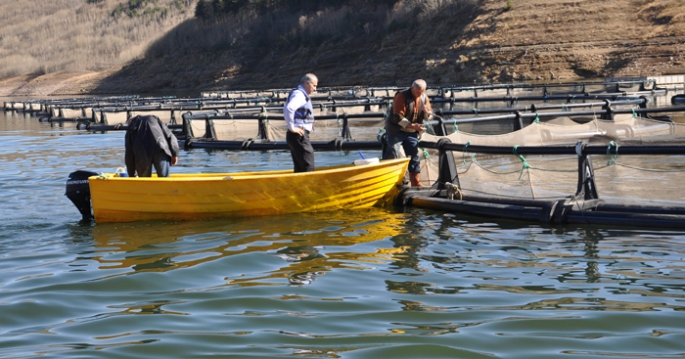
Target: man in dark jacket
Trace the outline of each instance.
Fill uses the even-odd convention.
[[[165,124],[156,116],[151,115],[149,116],[136,116],[130,119],[127,131],[125,137],[125,162],[129,176],[134,177],[150,177],[153,165],[158,177],[169,177],[169,166],[177,165],[179,149],[177,139]]]

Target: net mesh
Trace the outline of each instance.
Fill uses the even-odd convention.
[[[63,108],[61,109],[60,110],[60,117],[65,118],[80,118],[85,117],[83,110],[81,108],[75,109]]]
[[[348,111],[354,108],[350,107],[344,110],[338,109],[334,113],[332,108],[315,109],[315,117],[324,115],[336,117],[329,119],[316,119],[314,123],[313,130],[310,134],[310,141],[333,141],[337,139],[343,138],[344,120],[345,115],[363,113],[363,111]],[[352,140],[363,141],[377,140],[378,133],[384,126],[385,120],[380,113],[365,111],[370,114],[368,118],[348,118],[347,121],[350,134]],[[284,141],[286,132],[284,120],[269,120],[266,124],[268,139],[276,141],[280,140]]]
[[[192,138],[211,138],[211,132],[208,132],[207,119],[187,119],[189,133],[188,136]]]
[[[211,125],[213,128],[214,134],[217,140],[228,141],[242,140],[258,138],[259,132],[259,123],[257,119],[251,120],[218,119],[211,120]]]
[[[126,111],[122,111],[124,112],[103,112],[102,115],[102,119],[104,124],[109,125],[126,124],[128,117],[128,115]]]
[[[172,119],[174,115],[173,110],[146,110],[142,111],[140,110],[130,112],[132,117],[139,115],[144,116],[153,115],[157,117],[166,124],[171,124],[173,123]]]
[[[547,199],[571,196],[576,192],[578,184],[578,156],[538,155],[520,156],[512,150],[511,155],[494,155],[469,153],[468,145],[500,146],[505,147],[530,146],[570,145],[584,139],[589,139],[592,145],[607,144],[607,156],[592,155],[594,179],[600,198],[614,203],[676,205],[682,206],[685,196],[685,173],[684,156],[620,155],[620,145],[623,141],[634,142],[651,142],[681,134],[685,129],[683,124],[665,122],[629,115],[616,117],[615,121],[600,120],[596,119],[584,124],[577,123],[569,118],[561,118],[545,123],[534,123],[520,131],[499,135],[475,135],[458,131],[447,136],[436,136],[424,133],[421,141],[436,142],[444,137],[449,138],[452,143],[464,144],[464,151],[453,151],[454,161],[462,190],[466,194],[531,199]],[[432,186],[438,179],[438,149],[421,149],[421,182]]]

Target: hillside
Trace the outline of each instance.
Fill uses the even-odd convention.
[[[408,85],[414,78],[423,77],[432,85],[441,85],[523,81],[557,82],[608,77],[640,77],[685,73],[685,3],[681,0],[617,0],[609,1],[573,0],[472,0],[452,1],[430,0],[403,0],[389,6],[342,7],[305,14],[239,14],[221,21],[209,22],[196,19],[187,11],[177,18],[174,26],[135,45],[152,44],[131,61],[102,69],[52,72],[46,74],[9,76],[0,81],[0,94],[46,95],[132,93],[179,91],[188,92],[215,89],[277,88],[293,86],[304,72],[314,72],[320,77],[320,86],[381,85]],[[193,8],[195,1],[186,0],[187,9]],[[103,0],[108,7],[117,1]]]

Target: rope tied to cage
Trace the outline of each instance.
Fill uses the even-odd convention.
[[[426,132],[428,132],[430,134],[435,136],[436,135],[431,125],[425,119],[423,122],[424,127],[426,127]]]
[[[463,155],[462,160],[463,158],[463,164],[466,164],[466,158],[467,150],[468,146],[472,143],[469,141],[464,145],[463,152],[462,150]],[[472,162],[476,162],[474,160],[474,154],[470,154],[472,158]]]
[[[616,164],[616,161],[618,157],[618,153],[619,145],[613,141],[611,141],[608,146],[607,149],[606,156],[607,154],[607,166],[609,166],[613,164]],[[612,146],[615,146],[614,156],[610,154]]]
[[[519,146],[520,145],[514,145],[513,147],[513,151],[514,155],[518,156],[519,158],[522,162],[522,167],[519,179],[521,179],[523,174],[524,170],[528,169],[532,168],[531,167],[527,162],[523,155],[518,154],[517,150]]]
[[[378,142],[382,142],[382,137],[385,133],[386,132],[385,128],[381,127],[380,129],[379,127],[379,131],[377,135],[377,140]]]

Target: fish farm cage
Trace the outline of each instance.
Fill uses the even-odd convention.
[[[404,188],[396,198],[396,205],[431,209],[462,215],[526,221],[548,225],[587,224],[668,228],[685,228],[685,98],[680,87],[661,87],[653,80],[636,79],[599,82],[429,87],[427,91],[435,116],[424,124],[427,129],[420,141],[422,188]],[[73,122],[77,129],[97,133],[126,130],[128,121],[135,115],[155,115],[170,126],[184,149],[200,148],[243,151],[288,150],[282,108],[290,89],[204,92],[197,98],[122,96],[4,102],[4,110],[27,114],[43,121],[61,124]],[[312,97],[316,120],[310,139],[315,151],[346,151],[384,148],[384,123],[392,111],[392,98],[403,87],[341,87],[319,89]]]

